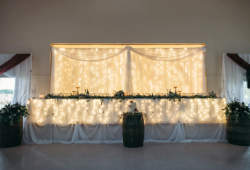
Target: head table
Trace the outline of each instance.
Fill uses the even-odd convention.
[[[30,115],[25,123],[24,132],[24,141],[27,143],[37,143],[41,144],[54,143],[109,143],[122,142],[122,114],[128,111],[130,101],[135,102],[138,110],[144,114],[145,132],[145,141],[174,142],[188,142],[197,141],[216,142],[225,140],[225,124],[226,120],[223,108],[225,107],[226,103],[225,99],[221,98],[196,98],[192,99],[171,100],[167,99],[31,99],[28,104],[29,111]]]

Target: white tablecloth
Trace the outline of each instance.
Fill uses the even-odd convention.
[[[122,113],[128,111],[128,105],[131,100],[136,102],[138,110],[144,113],[145,131],[145,141],[174,142],[210,141],[212,142],[225,141],[225,124],[226,120],[223,109],[226,103],[224,99],[185,99],[172,101],[167,99],[129,99],[127,100],[113,99],[33,99],[29,101],[29,107],[30,117],[25,121],[24,136],[24,141],[28,143],[112,143],[122,141],[122,129],[121,125],[122,121],[121,117]]]

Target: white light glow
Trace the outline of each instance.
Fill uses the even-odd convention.
[[[121,117],[122,113],[127,112],[129,108],[130,100],[108,99],[90,99],[92,100],[82,99],[78,100],[74,99],[32,99],[29,101],[30,121],[39,125],[52,124],[64,126],[74,124],[121,124]],[[222,109],[225,107],[226,103],[225,99],[183,99],[180,101],[171,101],[167,99],[154,100],[152,99],[133,99],[136,103],[138,110],[145,114],[144,118],[145,124],[168,123],[179,123],[177,122],[194,124],[211,123],[209,124],[218,123],[225,123],[226,121],[225,115]]]
[[[152,45],[136,46],[118,46],[116,49],[115,46],[108,47],[100,45],[90,46],[86,46],[89,48],[77,48],[73,45],[67,45],[66,48],[54,46],[52,49],[52,57],[53,61],[52,66],[51,93],[57,94],[62,93],[72,93],[70,92],[75,91],[78,86],[81,93],[86,89],[95,94],[108,94],[113,95],[114,92],[121,90],[128,94],[146,94],[151,93],[155,94],[166,93],[168,89],[174,90],[175,86],[184,93],[200,94],[206,92],[206,82],[204,62],[204,53],[203,46],[200,46],[189,48],[183,45],[168,46],[156,45],[152,47]]]

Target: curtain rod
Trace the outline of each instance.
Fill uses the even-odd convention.
[[[66,48],[96,48],[100,47],[105,48],[112,48],[110,47],[117,48],[123,48],[126,46],[130,46],[138,48],[147,48],[151,47],[158,48],[180,48],[192,48],[205,47],[206,44],[204,43],[51,43],[50,45],[51,47]]]

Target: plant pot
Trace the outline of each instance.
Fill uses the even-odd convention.
[[[123,145],[126,147],[141,147],[143,146],[144,138],[144,121],[142,113],[138,112],[134,113],[128,112],[123,115]]]
[[[20,120],[16,122],[12,125],[7,125],[0,123],[0,147],[10,147],[20,145],[22,141],[23,127],[23,118],[21,117],[20,116]]]
[[[249,146],[250,144],[250,120],[246,120],[237,122],[230,120],[228,120],[227,123],[226,130],[226,134],[228,142],[232,144],[240,145],[245,146]]]

